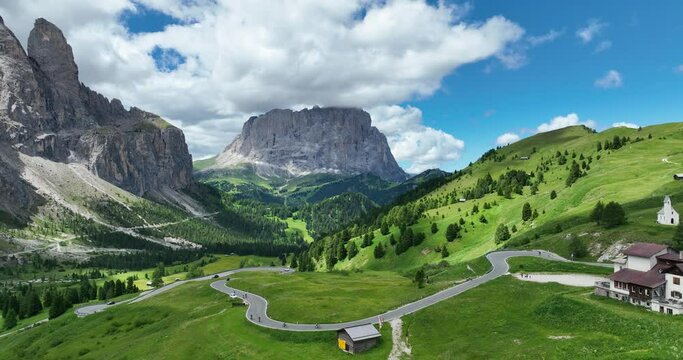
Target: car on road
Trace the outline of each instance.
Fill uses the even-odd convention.
[[[214,279],[219,277],[218,274],[216,274],[211,277],[214,278]]]
[[[105,304],[107,305],[113,305],[117,302],[113,301],[110,301]]]
[[[232,298],[237,298],[237,294],[233,291],[229,296]]]

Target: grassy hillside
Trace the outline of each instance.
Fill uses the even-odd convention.
[[[539,284],[515,280],[509,277],[504,277],[483,285],[454,298],[404,318],[404,335],[408,335],[413,357],[417,359],[448,359],[452,358],[483,359],[666,359],[679,358],[683,339],[669,335],[683,329],[683,319],[666,316],[614,300],[592,296],[591,289],[566,287],[555,283]]]
[[[488,153],[479,160],[453,176],[453,180],[417,200],[396,207],[375,221],[373,245],[362,250],[356,257],[337,262],[336,268],[404,269],[408,269],[442,260],[440,250],[446,245],[449,255],[444,260],[453,263],[470,260],[499,247],[544,248],[570,257],[569,240],[575,236],[589,249],[586,259],[594,259],[613,243],[639,241],[668,242],[675,228],[656,224],[655,220],[665,195],[671,195],[675,207],[683,206],[683,182],[674,181],[672,175],[683,170],[683,123],[673,123],[646,127],[641,129],[613,128],[598,134],[584,127],[572,127],[536,135]],[[416,233],[425,233],[425,241],[397,256],[394,246],[389,245],[389,234],[383,236],[377,229],[382,222],[408,225]],[[598,201],[616,201],[623,205],[627,218],[627,224],[611,229],[606,229],[588,220],[589,214]],[[479,185],[489,174],[496,185],[502,183],[501,176],[514,170],[525,172],[529,183],[519,187],[520,193],[498,194],[494,188],[482,192]],[[566,182],[573,161],[586,164],[582,175],[569,187]],[[615,136],[631,139],[621,148],[598,151],[597,143],[612,142]],[[448,224],[459,223],[462,218],[461,237],[450,243],[446,241],[445,235]],[[494,236],[498,224],[506,224],[512,233],[509,241],[497,244]],[[527,201],[537,213],[536,219],[522,222],[522,207]],[[378,242],[390,248],[382,259],[374,259],[373,250]],[[391,226],[391,234],[396,240],[400,237],[399,226]],[[432,223],[436,224],[438,232],[431,234]],[[362,241],[360,236],[351,240],[358,245]],[[322,251],[320,260],[324,260],[326,252]],[[325,244],[325,250],[335,245]],[[558,195],[551,199],[553,191]]]
[[[210,288],[208,282],[184,284],[178,288],[141,303],[117,306],[106,311],[80,319],[69,313],[29,331],[0,339],[0,359],[66,359],[70,358],[111,359],[272,359],[280,358],[295,359],[323,358],[328,359],[345,359],[350,356],[336,349],[336,336],[335,332],[311,333],[285,332],[261,328],[249,323],[245,318],[245,306],[233,306],[226,296]],[[383,337],[380,346],[357,357],[361,359],[386,359],[391,347],[391,328],[387,326],[382,329]]]

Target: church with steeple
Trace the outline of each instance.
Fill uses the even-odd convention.
[[[663,208],[658,212],[657,217],[657,223],[665,225],[679,225],[679,215],[677,211],[673,208],[670,197],[666,196],[664,200]]]

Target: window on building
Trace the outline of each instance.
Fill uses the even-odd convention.
[[[648,296],[650,295],[649,289],[645,289],[645,295]]]
[[[672,309],[667,309],[667,314],[673,314],[673,313]]]
[[[673,283],[676,285],[680,285],[680,278],[678,277],[673,277]]]
[[[683,293],[682,295],[681,292],[677,291],[671,291],[671,297],[675,298],[680,299],[683,297]]]

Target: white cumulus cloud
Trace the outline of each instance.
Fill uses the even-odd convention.
[[[623,79],[622,74],[615,70],[609,70],[605,75],[595,81],[595,86],[601,88],[607,89],[612,88],[617,88],[623,86]]]
[[[548,122],[542,124],[537,127],[537,132],[541,133],[555,130],[571,126],[582,125],[591,128],[595,128],[597,124],[594,120],[581,121],[579,117],[576,113],[571,113],[565,116],[559,116],[555,117]]]
[[[222,150],[250,115],[265,112],[273,108],[298,108],[311,105],[361,107],[366,109],[403,103],[412,99],[431,96],[440,88],[443,78],[461,66],[488,59],[499,59],[509,68],[519,67],[527,60],[513,50],[524,38],[524,28],[501,16],[468,21],[464,16],[469,7],[451,5],[443,1],[430,3],[425,0],[399,0],[387,1],[365,0],[331,1],[307,0],[294,1],[276,0],[118,0],[96,1],[64,0],[26,0],[0,3],[0,13],[24,44],[35,18],[44,17],[62,29],[74,50],[82,81],[109,98],[117,97],[127,106],[137,106],[169,118],[186,131],[188,142],[195,158]],[[155,32],[133,34],[121,23],[123,13],[144,14],[145,6],[177,18],[178,22]],[[420,146],[429,143],[457,148],[453,137],[437,129],[421,131]],[[158,69],[151,54],[156,48],[177,52],[185,61],[174,61],[170,67]],[[436,155],[433,160],[429,164],[440,163]]]
[[[405,171],[412,173],[418,173],[431,168],[441,168],[449,170],[454,169],[454,162],[459,159],[465,146],[463,141],[443,131],[429,127],[423,124],[421,109],[410,106],[403,107],[396,105],[391,106],[380,106],[369,109],[373,125],[385,134],[393,154],[397,161],[410,164]]]
[[[509,132],[501,135],[497,137],[496,142],[497,145],[503,146],[511,144],[520,140],[520,136],[518,134]]]
[[[576,32],[576,36],[584,43],[588,43],[592,41],[596,37],[600,34],[607,25],[608,24],[597,19],[591,19],[585,27],[579,28]]]
[[[635,129],[638,129],[640,126],[634,123],[624,122],[617,122],[612,124],[612,127],[623,127]]]

